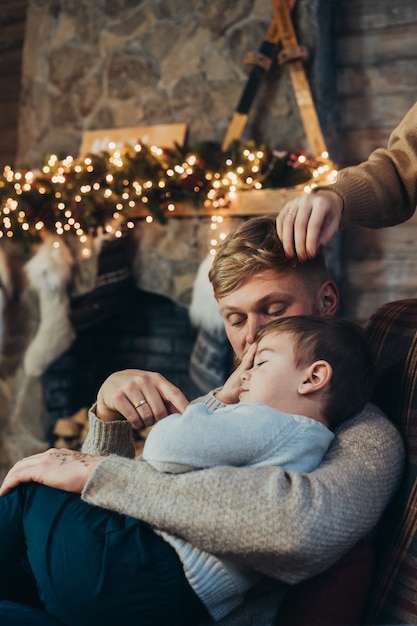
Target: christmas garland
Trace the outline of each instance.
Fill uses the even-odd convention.
[[[196,207],[209,206],[213,213],[229,205],[231,195],[235,192],[251,189],[292,187],[326,181],[335,174],[334,166],[325,155],[317,159],[310,159],[303,153],[278,152],[251,142],[234,142],[225,153],[217,143],[203,142],[191,147],[177,145],[173,148],[161,148],[140,143],[77,158],[67,157],[61,160],[55,155],[50,156],[40,171],[16,170],[7,165],[0,177],[0,236],[37,239],[44,230],[60,235],[74,233],[81,238],[95,234],[99,228],[107,229],[133,227],[139,213],[138,208],[144,209],[149,218],[164,222],[178,202],[191,201]]]

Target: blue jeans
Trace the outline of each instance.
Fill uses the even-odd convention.
[[[62,622],[57,621],[44,610],[38,608],[33,606],[7,601],[0,601],[0,623],[3,626],[62,626]]]
[[[62,623],[68,626],[114,625],[133,626],[161,626],[196,625],[206,617],[205,610],[186,580],[180,560],[173,548],[158,535],[145,522],[86,504],[79,496],[33,483],[20,486],[0,499],[0,599],[0,624],[6,626],[50,626]],[[1,589],[1,580],[7,581],[8,573],[22,566],[35,580],[40,602],[31,601],[32,607],[27,606],[23,596],[16,605],[14,597],[7,597],[7,590]]]

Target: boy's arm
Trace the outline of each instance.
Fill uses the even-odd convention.
[[[94,470],[83,491],[82,498],[88,502],[142,519],[154,526],[184,538],[205,551],[239,559],[261,572],[288,582],[294,583],[325,570],[361,538],[372,530],[399,482],[403,466],[404,449],[400,435],[391,423],[374,407],[368,406],[364,412],[341,426],[321,466],[311,473],[286,472],[279,467],[257,468],[215,468],[179,475],[160,474],[144,463],[112,456],[102,461]]]
[[[251,431],[253,423],[255,408],[251,411],[251,424],[247,413],[241,406],[238,414],[236,405],[211,412],[206,405],[202,403],[189,404],[183,414],[173,414],[158,422],[151,430],[146,439],[142,455],[144,460],[158,471],[172,473],[181,473],[221,465],[243,465],[247,457],[248,447],[250,452],[252,447],[248,435]]]
[[[218,466],[282,465],[280,466],[302,468],[307,471],[318,465],[334,435],[321,424],[315,421],[301,418],[296,419],[292,416],[262,404],[234,404],[212,412],[203,404],[190,404],[182,414],[173,414],[158,422],[151,430],[145,442],[142,458],[160,472],[179,473]]]

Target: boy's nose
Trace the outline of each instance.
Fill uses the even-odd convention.
[[[242,382],[247,381],[250,379],[250,375],[249,371],[244,371],[241,375],[241,380]]]

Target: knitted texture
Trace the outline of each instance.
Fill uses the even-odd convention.
[[[342,169],[338,175],[336,183],[328,188],[338,192],[342,196],[344,203],[343,222],[354,223],[371,228],[391,226],[405,221],[413,215],[417,204],[417,102],[410,110],[390,136],[387,149],[382,148],[375,150],[365,162],[359,165]],[[321,188],[317,186],[316,191]]]
[[[83,446],[83,450],[86,454],[103,455],[117,454],[123,457],[131,458],[135,458],[135,451],[132,428],[128,421],[122,420],[108,422],[104,422],[96,418],[92,412],[96,409],[94,404],[90,412],[89,427],[89,432]]]
[[[325,570],[374,527],[386,505],[398,485],[402,473],[404,451],[401,437],[393,425],[371,404],[363,412],[340,427],[321,466],[309,474],[286,472],[280,468],[242,468],[220,467],[175,476],[159,473],[142,461],[110,456],[97,466],[84,489],[82,496],[87,502],[139,518],[158,528],[182,537],[207,552],[237,558],[260,572],[283,581],[294,583]],[[91,440],[86,443],[86,451],[95,452]]]

